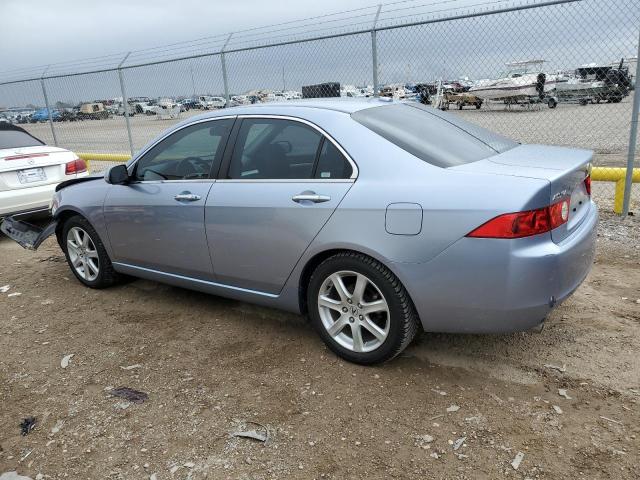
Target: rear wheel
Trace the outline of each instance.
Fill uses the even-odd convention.
[[[374,364],[392,359],[404,350],[414,338],[418,328],[418,319],[408,294],[395,275],[379,262],[362,254],[346,252],[331,257],[318,266],[311,277],[307,295],[310,319],[320,336],[332,351],[349,361],[361,364]]]
[[[92,288],[105,288],[117,283],[120,277],[114,270],[105,248],[98,235],[89,222],[81,216],[74,216],[66,221],[62,229],[61,243],[68,263],[72,271],[78,280],[85,285]]]

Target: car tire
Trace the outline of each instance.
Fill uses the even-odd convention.
[[[80,216],[73,216],[64,223],[60,242],[70,269],[79,281],[87,287],[100,289],[109,287],[121,281],[121,276],[114,269],[103,243],[95,230],[87,220]]]
[[[407,292],[397,277],[381,263],[371,257],[353,252],[344,252],[332,256],[322,262],[315,270],[310,279],[307,291],[307,302],[310,321],[328,347],[339,356],[351,362],[368,365],[389,361],[402,352],[411,342],[418,331],[419,321],[414,306]],[[342,295],[336,287],[337,283],[341,284]],[[359,288],[359,281],[364,287]]]

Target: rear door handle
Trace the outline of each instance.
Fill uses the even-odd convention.
[[[182,193],[175,195],[174,199],[178,201],[184,201],[191,202],[200,200],[201,198],[199,195],[193,194],[189,192],[182,192]]]
[[[303,193],[293,196],[292,199],[293,201],[299,203],[306,201],[316,203],[321,203],[326,202],[331,200],[331,197],[325,195],[321,195],[313,193]]]

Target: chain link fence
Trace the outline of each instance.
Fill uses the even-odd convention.
[[[602,207],[619,213],[640,208],[640,191],[624,179],[640,181],[640,172],[631,173],[639,148],[633,141],[639,101],[634,98],[640,29],[640,3],[636,0],[570,0],[518,2],[499,0],[467,5],[464,11],[452,0],[431,2],[429,12],[423,12],[415,0],[401,0],[382,6],[352,10],[345,15],[329,14],[306,21],[291,22],[126,54],[108,56],[74,65],[72,73],[57,65],[36,77],[0,80],[0,117],[23,126],[44,141],[93,157],[91,168],[96,172],[123,158],[97,154],[132,154],[172,124],[208,109],[279,100],[293,101],[302,97],[306,86],[324,84],[329,95],[360,97],[380,95],[427,103],[524,143],[541,143],[583,148],[594,150],[593,196]]]

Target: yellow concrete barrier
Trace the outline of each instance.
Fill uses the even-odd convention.
[[[128,154],[114,154],[98,153],[76,152],[76,155],[80,158],[84,160],[87,165],[87,169],[91,172],[91,161],[93,160],[97,161],[118,162],[123,163],[128,161],[132,156]]]
[[[614,209],[615,213],[621,214],[623,209],[623,201],[627,169],[618,167],[593,167],[591,174],[592,181],[600,181],[615,182],[616,184],[615,188]],[[640,169],[633,169],[632,179],[632,183],[636,183],[640,182]]]

